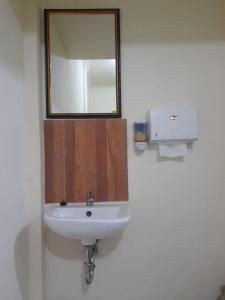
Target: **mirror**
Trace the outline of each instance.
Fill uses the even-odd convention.
[[[60,9],[45,9],[45,36],[46,58],[46,100],[47,118],[106,118],[121,117],[121,96],[120,73],[120,39],[119,16],[119,9],[68,9],[64,10]]]

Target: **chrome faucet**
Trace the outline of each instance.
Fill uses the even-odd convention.
[[[92,207],[94,202],[94,198],[92,192],[87,192],[87,205],[88,207]]]

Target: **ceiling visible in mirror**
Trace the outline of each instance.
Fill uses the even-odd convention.
[[[115,35],[114,30],[115,26],[114,17],[113,15],[76,15],[76,17],[73,15],[56,15],[51,17],[51,27],[55,26],[55,29],[58,35],[67,55],[71,59],[115,59]],[[104,47],[102,44],[104,40]]]

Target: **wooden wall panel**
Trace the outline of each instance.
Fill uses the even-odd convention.
[[[82,202],[86,201],[87,190],[93,192],[95,201],[119,201],[128,200],[127,150],[127,141],[126,120],[120,120],[108,119],[106,120],[46,120],[44,125],[45,147],[45,191],[46,203],[51,203],[63,201],[72,202]]]

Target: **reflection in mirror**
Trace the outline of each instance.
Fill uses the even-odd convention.
[[[46,42],[47,97],[47,116],[55,118],[62,117],[121,117],[120,96],[119,37],[119,12],[116,8],[108,10],[45,10]]]

